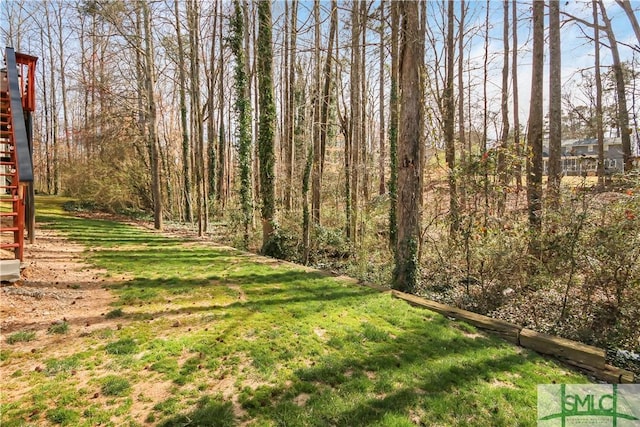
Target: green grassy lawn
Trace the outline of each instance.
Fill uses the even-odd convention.
[[[243,425],[266,426],[413,426],[511,426],[536,424],[536,384],[587,382],[586,378],[531,352],[477,332],[473,327],[407,304],[382,293],[304,269],[204,243],[182,241],[110,221],[81,219],[61,212],[59,199],[39,198],[37,221],[87,246],[87,260],[112,275],[132,277],[114,290],[119,299],[106,315],[119,321],[118,327],[101,329],[83,336],[69,327],[68,340],[79,340],[81,350],[66,353],[64,346],[35,354],[13,350],[3,337],[0,365],[11,374],[1,386],[26,390],[20,399],[1,401],[1,425],[100,425],[222,426]],[[43,370],[27,372],[10,370],[13,360],[40,360]]]

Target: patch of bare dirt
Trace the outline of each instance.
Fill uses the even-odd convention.
[[[494,378],[491,383],[489,383],[490,386],[500,388],[507,388],[514,389],[516,388],[512,383],[499,380],[495,378]]]
[[[304,407],[308,401],[310,399],[311,395],[306,393],[301,393],[293,399],[294,404],[298,405],[296,406]]]
[[[326,330],[322,328],[316,327],[315,329],[314,327],[314,332],[319,338],[324,340],[326,334]]]
[[[8,402],[16,401],[31,389],[21,385],[19,379],[11,379],[11,374],[19,370],[28,371],[43,369],[38,354],[45,354],[49,357],[62,357],[83,350],[83,337],[96,329],[116,329],[121,319],[106,319],[105,314],[113,308],[109,306],[115,299],[108,287],[117,281],[105,278],[105,272],[94,268],[83,261],[84,247],[66,240],[55,232],[48,230],[38,230],[36,243],[25,246],[25,265],[21,280],[12,284],[3,284],[0,288],[0,349],[26,355],[30,354],[34,357],[16,357],[11,363],[0,366],[0,378],[3,378],[2,399]],[[6,340],[13,332],[30,331],[36,334],[35,341],[8,344]],[[69,325],[68,334],[48,334],[50,325],[66,321]],[[81,381],[83,372],[78,372],[78,377]]]
[[[105,278],[105,271],[96,269],[83,261],[84,246],[73,243],[61,237],[52,230],[38,230],[36,243],[25,247],[25,267],[22,272],[22,280],[0,287],[0,330],[3,335],[21,330],[38,331],[45,330],[55,321],[65,321],[74,327],[87,328],[105,322],[103,315],[109,310],[109,306],[115,299],[108,288],[118,280]]]
[[[487,338],[487,335],[483,334],[485,333],[477,332],[463,332],[463,335],[468,338],[472,339]]]

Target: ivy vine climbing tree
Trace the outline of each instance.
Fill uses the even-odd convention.
[[[272,33],[272,22],[271,1],[267,0],[258,3],[258,16],[259,24],[257,44],[258,52],[258,85],[260,94],[259,98],[260,102],[259,133],[258,138],[260,170],[260,188],[262,205],[261,209],[263,236],[262,252],[267,255],[274,255],[275,245],[271,244],[275,228],[274,223],[275,212],[274,189],[275,180],[274,169],[275,160],[274,149],[274,143],[276,116],[276,110],[274,98],[272,62],[273,64]]]
[[[234,0],[234,12],[230,20],[231,32],[229,43],[236,60],[234,78],[234,86],[236,94],[235,106],[237,117],[237,126],[240,184],[240,198],[243,228],[243,243],[246,249],[249,241],[249,229],[252,219],[251,168],[252,164],[251,149],[251,116],[250,112],[251,106],[248,91],[248,77],[246,71],[246,65],[245,50],[243,45],[244,35],[244,28],[243,11],[239,0]]]

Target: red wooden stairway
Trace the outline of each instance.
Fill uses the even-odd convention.
[[[35,106],[35,87],[34,82],[36,57],[17,53],[11,48],[6,48],[5,55],[6,69],[0,72],[0,266],[2,270],[0,274],[3,280],[7,270],[16,264],[10,261],[22,262],[24,257],[25,213],[25,202],[32,188],[33,176],[31,153],[30,119]]]
[[[0,96],[0,226],[0,249],[13,251],[14,258],[22,260],[24,255],[23,249],[24,233],[24,207],[18,169],[16,144],[13,132],[13,125],[6,73],[4,74]],[[6,251],[1,258],[6,258]]]

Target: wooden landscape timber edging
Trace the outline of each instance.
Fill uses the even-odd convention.
[[[519,335],[522,328],[521,326],[468,311],[449,306],[413,295],[393,290],[392,295],[407,302],[412,305],[427,308],[446,316],[464,320],[477,327],[497,335],[502,338],[514,344],[519,344]]]
[[[420,297],[394,290],[390,293],[395,297],[403,300],[412,305],[429,309],[445,316],[465,321],[480,329],[496,335],[510,342],[545,355],[550,355],[570,365],[586,371],[600,380],[610,383],[636,383],[634,373],[629,371],[606,364],[605,350],[571,340],[537,332],[518,325],[443,304]]]

